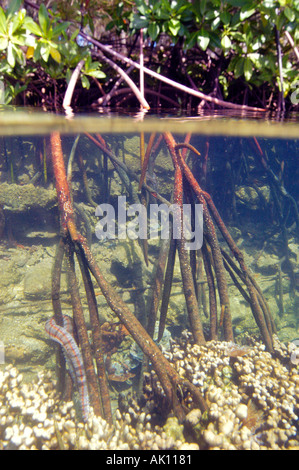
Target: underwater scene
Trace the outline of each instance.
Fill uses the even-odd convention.
[[[67,125],[49,130],[38,126],[23,133],[16,127],[0,136],[0,450],[172,450],[188,452],[200,450],[298,450],[299,380],[299,140],[283,131],[268,133],[238,132],[238,122],[221,122],[221,132],[217,132],[217,120],[211,121],[211,131],[197,131],[193,120],[182,125],[178,119],[173,131],[158,122],[151,130],[140,130],[134,119],[124,128],[109,130],[111,118],[99,117],[98,130],[83,125],[75,130]],[[207,121],[197,122],[198,130]]]

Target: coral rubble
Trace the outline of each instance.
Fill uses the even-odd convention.
[[[282,343],[274,336],[274,355],[265,351],[265,346],[249,337],[250,346],[239,346],[233,343],[212,341],[203,346],[192,345],[187,334],[186,339],[180,344],[173,344],[171,351],[165,353],[167,357],[179,372],[199,387],[201,392],[207,400],[209,408],[191,427],[191,435],[196,436],[196,441],[201,448],[240,449],[283,449],[297,447],[299,443],[297,434],[299,407],[299,380],[298,367],[291,360],[295,345],[291,343],[287,346]]]
[[[299,383],[298,364],[290,359],[294,353],[294,344],[284,345],[274,336],[274,354],[267,353],[264,346],[248,336],[246,347],[227,342],[211,341],[202,346],[193,344],[187,331],[179,340],[171,343],[171,348],[163,353],[180,374],[198,387],[208,403],[208,410],[203,413],[194,407],[190,395],[182,393],[180,399],[186,409],[186,419],[182,424],[164,408],[165,399],[164,392],[154,371],[145,375],[143,393],[138,399],[126,397],[115,412],[113,426],[91,413],[86,425],[79,420],[72,402],[60,403],[55,391],[55,384],[49,373],[41,373],[36,383],[26,384],[17,369],[10,365],[0,372],[0,446],[5,449],[62,449],[155,450],[238,449],[251,450],[299,449],[298,428],[299,400]]]
[[[55,384],[49,373],[39,375],[36,383],[27,384],[22,382],[23,378],[16,368],[10,365],[0,372],[0,448],[11,450],[43,450],[70,449],[125,450],[136,449],[141,450],[158,449],[198,449],[198,445],[185,443],[182,434],[175,439],[161,428],[152,429],[150,415],[143,412],[137,418],[135,411],[130,407],[125,414],[116,409],[114,423],[112,427],[103,419],[96,416],[91,412],[87,423],[83,424],[77,420],[73,401],[60,404],[55,391]],[[131,425],[134,418],[134,426]]]

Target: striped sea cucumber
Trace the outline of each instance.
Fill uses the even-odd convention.
[[[51,339],[57,342],[62,346],[64,355],[69,367],[72,378],[76,385],[79,393],[83,419],[86,423],[89,415],[89,399],[86,376],[84,369],[82,356],[78,346],[73,336],[72,319],[68,316],[63,314],[63,327],[56,324],[54,317],[48,320],[45,325],[45,330]]]

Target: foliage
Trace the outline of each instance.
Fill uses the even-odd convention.
[[[284,33],[289,33],[297,46],[299,39],[299,0],[266,0],[262,2],[255,0],[119,0],[75,0],[68,2],[61,0],[49,0],[47,9],[41,0],[35,0],[40,6],[36,13],[21,7],[27,0],[10,0],[6,9],[0,7],[0,78],[5,84],[5,102],[10,103],[20,92],[34,93],[34,83],[45,83],[55,88],[59,79],[65,84],[70,78],[72,72],[80,60],[85,59],[85,64],[80,74],[82,87],[88,89],[91,79],[104,79],[105,75],[90,44],[82,43],[80,36],[80,27],[87,28],[97,37],[104,33],[107,42],[112,42],[120,34],[126,37],[127,45],[132,45],[141,28],[151,45],[149,53],[155,55],[155,60],[163,74],[163,66],[173,55],[178,48],[184,58],[186,72],[199,88],[204,89],[203,82],[208,84],[206,91],[210,92],[215,75],[211,74],[211,61],[217,71],[217,78],[222,88],[222,92],[227,98],[235,83],[240,84],[245,89],[261,88],[266,85],[270,95],[280,87],[277,53],[276,32],[282,49],[282,74],[285,95],[292,93],[299,82],[295,55]],[[183,65],[174,61],[177,75],[171,78],[176,79]],[[160,55],[161,45],[167,42],[168,48]]]
[[[1,53],[0,78],[5,82],[5,100],[6,104],[12,101],[18,94],[26,89],[31,78],[40,68],[51,79],[56,80],[60,78],[69,79],[72,71],[80,60],[85,59],[85,64],[81,76],[82,87],[88,88],[90,84],[88,77],[93,77],[99,79],[105,78],[105,74],[100,68],[100,62],[92,62],[90,47],[81,47],[75,42],[79,32],[78,28],[71,35],[70,28],[71,23],[67,21],[61,21],[60,15],[53,12],[50,16],[44,4],[41,4],[38,13],[38,22],[34,21],[32,17],[28,16],[25,9],[20,9],[22,0],[12,0],[5,12],[0,6],[0,49]]]
[[[265,82],[275,85],[278,76],[277,55],[275,40],[275,26],[280,35],[283,52],[283,75],[286,94],[298,79],[298,73],[290,59],[291,48],[284,38],[284,32],[287,31],[292,35],[295,42],[299,40],[299,0],[267,0],[262,2],[255,0],[230,0],[225,2],[220,0],[194,0],[190,3],[185,0],[136,0],[136,11],[130,14],[130,27],[132,31],[142,29],[152,41],[158,41],[162,34],[168,35],[174,44],[180,40],[185,51],[198,46],[204,53],[208,48],[213,52],[229,60],[228,72],[236,79],[242,77],[251,84],[258,86]],[[222,83],[224,84],[227,73],[222,74]]]

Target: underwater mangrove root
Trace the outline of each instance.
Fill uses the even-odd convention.
[[[191,150],[194,154],[199,155],[198,151],[190,143],[191,135],[187,135],[184,143],[176,143],[171,133],[165,133],[158,137],[154,145],[155,134],[151,135],[143,160],[140,178],[109,150],[103,138],[99,135],[95,137],[87,135],[108,157],[113,163],[117,171],[123,169],[129,179],[139,182],[139,188],[146,188],[151,194],[155,193],[158,200],[169,206],[171,203],[157,193],[145,183],[145,177],[151,151],[155,153],[163,138],[169,149],[177,175],[175,186],[177,202],[180,207],[182,202],[181,194],[183,185],[183,193],[186,198],[190,191],[203,206],[203,213],[205,225],[205,237],[202,252],[209,293],[210,319],[210,335],[211,339],[217,339],[219,327],[224,329],[224,338],[228,341],[233,341],[233,334],[226,277],[227,270],[236,286],[249,304],[268,350],[272,352],[272,334],[275,330],[275,326],[266,302],[261,291],[254,278],[249,272],[245,264],[243,255],[236,245],[221,218],[209,194],[201,189],[185,161],[187,150]],[[172,280],[176,247],[171,243],[170,245],[163,289],[161,285],[161,272],[165,267],[165,252],[159,260],[153,287],[154,292],[150,310],[148,331],[152,337],[153,331],[153,323],[157,316],[158,303],[161,294],[160,321],[158,339],[162,337],[165,325]],[[184,238],[177,245],[180,261],[186,304],[193,335],[197,342],[204,343],[196,293],[192,276],[191,260],[187,259],[184,247]],[[222,234],[231,251],[238,262],[240,267],[231,269],[224,252],[220,249],[213,220]],[[217,312],[216,285],[220,301],[220,313],[218,321]],[[207,144],[203,162],[206,166],[209,147]],[[184,176],[183,180],[177,169],[181,167]],[[248,293],[242,286],[238,279],[246,286]],[[137,194],[133,191],[135,196],[131,199],[136,200]],[[205,174],[206,178],[206,167],[204,167]]]
[[[169,363],[159,348],[146,331],[138,320],[104,277],[93,258],[89,248],[86,244],[86,240],[80,236],[80,238],[76,243],[77,248],[83,252],[90,270],[97,282],[109,306],[126,328],[152,364],[153,369],[155,370],[163,387],[168,400],[180,418],[183,418],[184,413],[180,405],[177,401],[176,392],[179,385],[184,386],[189,389],[198,405],[203,411],[207,408],[206,403],[197,390],[194,396],[194,390],[191,383],[182,379]]]
[[[74,265],[74,257],[75,249],[74,242],[78,237],[72,201],[66,174],[62,151],[60,136],[57,132],[51,135],[51,141],[52,161],[60,216],[61,236],[54,267],[52,281],[52,300],[54,311],[54,318],[57,325],[63,326],[61,307],[59,297],[61,266],[63,256],[66,257],[68,272],[68,278],[73,311],[73,317],[79,343],[81,347],[85,372],[88,385],[89,398],[94,410],[95,414],[101,414],[101,410],[105,410],[105,418],[111,422],[111,411],[106,411],[110,409],[110,403],[103,402],[103,398],[107,398],[105,394],[100,398],[98,391],[98,381],[93,364],[93,359],[83,312]],[[95,297],[92,284],[88,282],[84,268],[84,260],[77,255],[83,278],[87,296],[91,322],[95,328],[94,335],[98,338],[100,334],[100,324],[94,325],[94,306],[91,299]],[[102,382],[106,382],[106,377],[104,373],[100,378],[100,388],[105,388]],[[101,348],[99,344],[93,344],[97,354],[101,354]]]
[[[245,298],[249,301],[252,312],[261,333],[264,342],[268,351],[273,352],[273,345],[272,334],[274,331],[274,323],[266,302],[261,291],[253,277],[249,272],[245,264],[243,255],[235,243],[227,229],[216,208],[210,195],[206,192],[202,190],[185,161],[180,151],[181,146],[177,145],[173,137],[170,133],[164,133],[164,137],[171,155],[176,171],[178,167],[180,168],[200,204],[203,204],[203,216],[205,227],[204,236],[210,249],[210,261],[208,264],[207,249],[204,247],[204,257],[210,297],[210,326],[213,336],[216,336],[216,326],[217,322],[215,304],[214,284],[212,279],[210,265],[214,270],[220,302],[220,319],[219,326],[223,326],[225,340],[229,341],[233,341],[233,334],[227,283],[225,273],[225,269],[223,253],[220,248],[213,220],[214,220],[224,239],[239,264],[240,268],[235,270],[247,288],[248,293]],[[234,282],[235,277],[231,276]]]
[[[104,140],[100,134],[96,134],[96,138],[88,133],[84,134],[98,147],[99,147],[112,163],[120,178],[127,190],[129,195],[132,199],[132,201],[140,203],[138,196],[137,191],[135,191],[131,184],[131,180],[139,182],[140,178],[135,172],[128,168],[126,164],[117,158],[114,154],[108,147]],[[162,203],[168,205],[170,205],[169,201],[162,196],[153,188],[145,182],[143,182],[142,187],[147,190],[150,194],[154,194],[156,199]],[[156,143],[153,148],[153,152],[155,152],[157,148],[161,143],[162,139],[158,138]]]
[[[180,263],[183,286],[190,323],[195,342],[199,344],[204,344],[205,340],[202,327],[198,303],[195,293],[195,288],[188,253],[185,244],[185,239],[183,231],[183,176],[181,168],[178,164],[177,159],[174,159],[175,171],[174,194],[174,204],[178,205],[180,213],[178,215],[181,226],[181,237],[177,240],[178,254]],[[174,156],[172,144],[166,135],[166,141],[173,156]]]
[[[77,231],[70,191],[66,175],[59,132],[51,135],[52,158],[61,224],[61,239],[58,250],[59,255],[56,259],[57,267],[61,266],[62,256],[66,256],[74,321],[78,337],[78,342],[81,348],[91,404],[96,414],[103,414],[105,419],[111,422],[111,410],[109,393],[102,354],[103,348],[101,333],[95,295],[92,284],[90,274],[94,277],[110,307],[148,358],[160,381],[169,404],[180,419],[184,419],[185,413],[183,407],[178,398],[180,389],[185,389],[191,393],[194,403],[204,412],[207,408],[207,404],[197,388],[178,374],[170,364],[156,344],[121,298],[107,281],[95,261],[85,238]],[[74,253],[76,253],[85,286],[92,330],[93,349],[90,345],[83,313],[74,266]],[[59,322],[62,314],[59,297],[60,279],[60,273],[53,277],[53,288],[52,293],[54,312]],[[97,371],[94,366],[93,357],[96,361]]]
[[[151,298],[147,323],[147,331],[152,338],[154,335],[156,322],[159,303],[161,299],[164,277],[165,268],[169,251],[170,240],[162,240],[159,253],[158,260],[156,265],[154,278],[152,286],[153,293]],[[162,338],[164,329],[163,327],[162,335],[158,334],[158,342]],[[161,323],[161,314],[160,315],[160,325]]]
[[[170,246],[169,246],[167,263],[165,273],[163,290],[160,311],[159,325],[158,338],[158,342],[162,339],[164,332],[166,324],[167,313],[169,302],[173,277],[175,261],[176,249],[176,240],[172,237],[170,242]]]
[[[254,140],[256,150],[255,157],[258,157],[261,164],[265,171],[267,176],[272,197],[277,215],[279,226],[279,230],[281,234],[283,246],[283,255],[285,259],[284,263],[290,276],[290,284],[291,292],[295,293],[295,275],[293,266],[290,257],[288,242],[288,235],[286,223],[291,211],[296,224],[296,237],[299,238],[299,213],[296,200],[291,195],[285,188],[281,180],[273,171],[269,165],[266,152],[264,153],[259,143],[255,137],[253,137],[253,142]],[[285,215],[283,210],[284,200],[286,203]]]
[[[221,308],[224,314],[223,322],[224,330],[224,336],[227,341],[233,341],[233,335],[230,311],[229,306],[229,299],[224,267],[215,229],[204,196],[204,192],[198,187],[197,189],[197,183],[190,170],[192,178],[188,180],[192,189],[196,188],[195,193],[203,207],[203,216],[206,228],[206,235],[212,250],[215,272],[220,300]],[[171,155],[175,168],[176,173],[179,174],[180,171],[185,174],[184,170],[185,166],[189,169],[186,164],[174,139],[170,133],[164,133],[164,137]],[[193,279],[190,280],[189,284],[186,283],[185,295],[189,302],[196,302],[198,304],[195,296]],[[187,267],[186,262],[181,261],[181,266],[182,276],[186,274]],[[198,322],[199,311],[192,313],[197,317],[192,320]],[[178,187],[182,192],[183,190],[178,182]],[[181,205],[182,197],[180,202],[178,201]],[[212,322],[216,322],[214,318]]]

